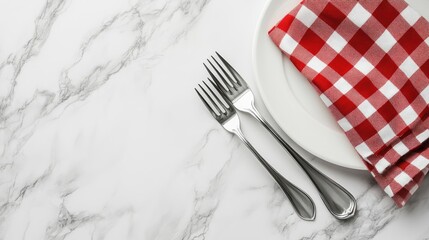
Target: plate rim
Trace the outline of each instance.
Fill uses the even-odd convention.
[[[267,109],[273,118],[282,130],[296,143],[302,148],[308,152],[324,161],[338,166],[356,170],[367,170],[361,158],[358,165],[356,160],[354,164],[350,164],[350,162],[345,162],[339,161],[332,157],[318,151],[316,151],[311,147],[310,147],[289,128],[285,126],[282,122],[284,119],[279,116],[280,114],[275,112],[272,102],[268,100],[267,93],[263,91],[264,87],[262,86],[261,75],[259,72],[258,62],[257,57],[258,57],[257,52],[259,45],[261,33],[266,31],[264,23],[268,11],[271,6],[276,0],[267,0],[263,9],[257,21],[256,28],[253,36],[252,51],[252,66],[255,76],[255,82],[259,93]],[[279,55],[282,56],[281,52],[279,50]],[[347,143],[352,147],[348,141],[347,139]],[[285,0],[289,2],[291,0]],[[355,153],[360,159],[356,152]]]

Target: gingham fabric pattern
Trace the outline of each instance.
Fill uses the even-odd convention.
[[[352,0],[305,0],[282,19],[269,33],[270,37],[290,59],[297,68],[309,79],[320,95],[322,100],[330,110],[378,183],[398,206],[403,206],[415,191],[428,171],[429,155],[427,140],[429,136],[429,22],[402,0],[366,0],[362,1]]]

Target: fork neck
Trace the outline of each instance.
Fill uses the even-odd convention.
[[[239,128],[237,128],[232,131],[244,144],[245,144],[247,148],[249,148],[256,157],[260,160],[265,161],[263,158],[253,146],[246,138],[243,133],[241,129]]]
[[[270,130],[269,128],[270,132],[272,129],[272,128],[270,124],[265,120],[256,108],[254,104],[254,101],[249,102],[251,103],[250,106],[247,102],[247,104],[243,104],[243,106],[239,106],[239,102],[235,103],[235,106],[240,110],[244,112],[248,113],[258,120],[264,124],[264,126],[269,126]]]

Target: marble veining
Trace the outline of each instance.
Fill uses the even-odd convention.
[[[328,213],[314,188],[301,171],[257,123],[246,117],[242,118],[245,133],[266,158],[282,173],[310,193],[317,205],[317,218],[315,222],[304,222],[296,216],[283,193],[240,141],[224,131],[210,116],[194,93],[193,87],[206,77],[201,63],[217,49],[230,58],[252,87],[251,50],[253,32],[265,0],[246,1],[206,0],[127,0],[31,0],[0,1],[0,145],[0,239],[179,239],[183,240],[228,239],[429,239],[426,220],[429,215],[429,189],[425,183],[405,208],[397,209],[392,202],[375,184],[368,173],[349,170],[327,164],[298,149],[320,169],[349,189],[358,199],[358,214],[354,219],[344,222],[337,221]],[[257,95],[257,103],[269,119],[268,114]]]

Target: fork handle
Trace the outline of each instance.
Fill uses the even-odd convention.
[[[256,157],[259,161],[275,180],[283,191],[290,201],[294,209],[298,216],[304,220],[310,221],[314,220],[316,212],[314,203],[309,195],[286,179],[269,164],[258,152],[252,145],[244,136],[240,129],[234,129],[233,133],[239,137],[248,148]]]
[[[341,220],[350,218],[355,215],[356,207],[356,201],[352,194],[336,182],[315,168],[291,147],[260,114],[254,106],[246,111],[260,121],[263,125],[278,141],[282,145],[304,170],[316,187],[324,203],[333,216]]]

